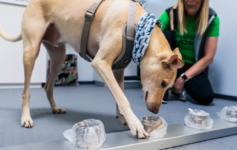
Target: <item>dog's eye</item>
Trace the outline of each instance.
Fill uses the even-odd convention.
[[[161,85],[164,89],[167,85],[168,84],[164,81],[162,81]]]

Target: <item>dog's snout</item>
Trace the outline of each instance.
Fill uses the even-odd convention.
[[[151,110],[150,111],[155,114],[158,114],[159,113],[159,109],[157,109],[156,107]]]
[[[151,103],[147,104],[147,106],[148,110],[155,114],[158,114],[159,112],[159,110],[160,106],[154,103]]]

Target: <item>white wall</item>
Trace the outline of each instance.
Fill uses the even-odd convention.
[[[237,0],[230,0],[226,1],[222,0],[210,0],[210,5],[217,13],[220,19],[220,34],[217,51],[214,62],[211,65],[209,71],[209,78],[213,87],[215,93],[220,94],[232,96],[237,96],[237,66],[236,68],[237,60],[236,58],[237,54],[237,46],[236,41],[237,29],[236,24],[237,26],[237,21],[236,17],[237,11],[236,7],[237,5]],[[158,18],[162,12],[169,7],[175,4],[178,0],[147,0],[146,10],[156,15]]]
[[[178,0],[146,0],[146,6],[145,8],[148,13],[152,13],[158,18],[160,17],[161,13],[163,13],[165,10],[166,9],[174,5],[177,1]]]
[[[236,58],[237,54],[237,43],[236,39],[237,31],[237,16],[236,18],[237,11],[236,7],[237,5],[237,1],[235,0],[230,0],[226,1],[222,0],[211,0],[210,2],[210,6],[216,11],[220,19],[220,33],[217,52],[215,58],[214,63],[210,66],[210,70],[209,79],[210,79],[215,92],[215,93],[233,96],[237,96],[237,66],[236,68],[237,60]]]

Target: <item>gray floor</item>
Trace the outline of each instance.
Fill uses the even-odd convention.
[[[115,118],[115,101],[107,88],[94,85],[81,85],[77,87],[55,87],[55,97],[57,104],[67,110],[67,114],[60,115],[52,114],[50,107],[43,89],[31,89],[31,113],[35,126],[31,129],[27,129],[20,127],[21,109],[21,97],[22,89],[8,90],[0,90],[0,148],[4,147],[50,141],[64,139],[62,133],[67,129],[72,127],[77,122],[87,119],[92,118],[101,120],[105,125],[106,132],[108,133],[128,130],[127,127],[123,126],[118,119]],[[217,99],[214,102],[211,106],[203,106],[195,104],[192,100],[185,102],[175,100],[171,100],[168,104],[162,106],[159,115],[163,117],[167,122],[169,124],[178,124],[183,123],[183,119],[186,113],[188,108],[202,109],[210,113],[213,119],[217,118],[216,112],[221,110],[224,106],[237,105],[237,101],[232,101]],[[236,140],[237,142],[237,135],[227,137],[178,147],[169,150],[207,150],[232,150],[237,149]],[[144,115],[151,114],[146,108],[143,98],[143,94],[141,89],[126,89],[125,93],[129,100],[134,113],[140,118]],[[172,97],[170,98],[174,99],[176,98]]]

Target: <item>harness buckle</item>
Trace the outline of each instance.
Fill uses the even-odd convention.
[[[94,13],[88,10],[85,14],[85,18],[86,20],[91,21],[93,17]]]

